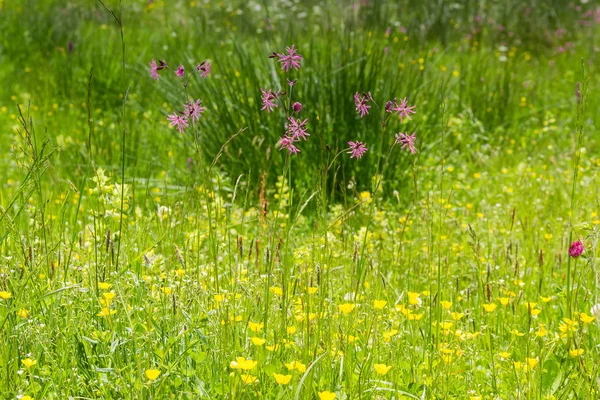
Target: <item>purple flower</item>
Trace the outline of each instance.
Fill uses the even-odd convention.
[[[69,53],[71,53],[72,54],[74,50],[74,45],[72,41],[69,41],[68,44],[68,49]]]
[[[394,99],[392,107],[388,110],[386,105],[386,111],[391,112],[397,112],[400,117],[400,122],[402,122],[403,118],[410,120],[410,114],[416,113],[414,110],[415,106],[411,106],[407,104],[407,100],[408,99],[404,98],[399,105],[396,99]]]
[[[350,147],[349,151],[346,153],[351,154],[351,158],[360,158],[365,154],[368,149],[367,150],[366,144],[363,143],[358,141],[354,142],[350,141],[348,143]]]
[[[180,65],[177,70],[176,73],[177,77],[183,77],[184,75],[184,66],[182,65]]]
[[[157,65],[155,60],[153,59],[150,64],[151,68],[150,75],[153,79],[157,80],[159,79],[159,75],[158,72],[159,68]]]
[[[190,102],[185,104],[184,107],[184,113],[185,117],[189,118],[194,121],[198,121],[200,117],[205,110],[205,109],[202,105],[202,101],[199,99],[194,102]]]
[[[293,103],[292,108],[296,113],[299,113],[302,109],[302,104],[298,102],[294,102],[296,103]]]
[[[304,140],[307,140],[306,136],[310,136],[310,134],[306,132],[307,119],[302,120],[300,119],[295,119],[291,116],[288,120],[287,132],[286,133],[291,139],[297,141],[301,138]]]
[[[278,62],[282,63],[281,69],[285,69],[287,73],[290,67],[291,67],[297,70],[300,68],[303,57],[297,53],[294,44],[290,47],[286,47],[287,54],[279,53],[275,53],[278,58]]]
[[[390,101],[388,101],[385,106],[385,111],[387,112],[391,112],[391,107],[392,109],[393,103]]]
[[[262,95],[262,101],[263,105],[260,111],[265,110],[270,113],[273,109],[274,108],[279,106],[273,101],[276,99],[276,95],[270,89],[265,91],[266,90],[261,89]]]
[[[357,114],[358,112],[361,118],[362,118],[369,113],[368,109],[372,107],[368,105],[368,102],[370,98],[370,96],[364,95],[364,92],[362,98],[357,91],[354,96],[354,98]]]
[[[568,251],[570,257],[575,258],[579,257],[583,252],[584,251],[584,247],[582,242],[580,241],[576,241],[571,244],[571,245]]]
[[[407,147],[413,155],[414,154],[416,153],[415,144],[414,146],[415,136],[415,132],[414,132],[410,135],[402,133],[397,133],[395,136],[396,139],[395,144],[402,144],[401,148],[403,149]]]
[[[176,113],[175,113],[168,115],[168,120],[171,124],[172,127],[177,127],[180,133],[184,134],[184,128],[185,128],[189,126],[188,121],[186,116],[181,116]]]
[[[206,78],[211,72],[211,63],[207,61],[204,61],[195,68],[199,71],[200,71],[200,75],[202,78]]]
[[[298,79],[292,80],[286,79],[289,86],[292,87],[296,84],[297,80]]]
[[[280,150],[285,149],[291,154],[296,154],[300,152],[300,151],[294,144],[295,140],[292,138],[286,135],[286,136],[281,137],[281,145]]]

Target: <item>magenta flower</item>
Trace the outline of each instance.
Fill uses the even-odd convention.
[[[206,78],[211,72],[211,63],[207,61],[204,61],[195,68],[199,71],[202,78]]]
[[[300,150],[293,144],[296,140],[286,135],[286,136],[281,137],[281,145],[280,150],[285,149],[291,154],[296,154],[300,152]]]
[[[357,114],[358,112],[361,118],[362,118],[369,113],[368,109],[372,107],[368,105],[368,101],[370,100],[370,96],[364,95],[364,92],[362,98],[357,91],[354,96],[354,98]]]
[[[415,132],[414,132],[410,135],[402,133],[397,133],[395,136],[396,139],[395,144],[402,144],[401,148],[403,149],[407,147],[413,155],[414,154],[416,153],[415,144],[414,146],[415,136]]]
[[[171,124],[172,127],[177,127],[180,133],[184,134],[184,128],[186,128],[189,126],[188,121],[186,116],[181,116],[176,113],[175,113],[168,115],[168,120]]]
[[[296,103],[293,103],[292,108],[296,113],[299,113],[302,109],[302,104],[298,102],[294,102]]]
[[[265,110],[270,113],[273,109],[274,108],[279,106],[273,101],[276,99],[276,94],[271,91],[270,89],[266,91],[262,89],[261,88],[262,94],[262,101],[263,105],[260,111]]]
[[[568,251],[569,256],[573,258],[577,258],[578,257],[583,253],[584,249],[583,243],[580,241],[576,241],[571,244],[571,245]]]
[[[301,137],[303,140],[307,140],[306,136],[310,136],[310,134],[306,132],[307,119],[302,120],[300,119],[294,119],[293,117],[289,117],[288,122],[287,130],[286,134],[293,140],[298,141]]]
[[[387,112],[391,112],[391,111],[393,104],[391,101],[387,101],[386,105],[385,106],[385,111]]]
[[[184,75],[184,66],[182,65],[180,65],[177,70],[176,73],[177,77],[183,77]]]
[[[205,109],[202,105],[202,101],[199,99],[194,102],[190,102],[185,104],[184,107],[184,113],[185,117],[190,119],[194,121],[198,121],[200,117],[205,110]]]
[[[368,149],[367,150],[366,144],[363,143],[358,141],[354,142],[350,141],[348,143],[350,147],[349,151],[346,153],[351,154],[351,158],[360,158],[365,154]]]
[[[159,75],[158,72],[159,68],[157,65],[156,61],[153,59],[150,64],[151,68],[150,75],[153,79],[157,80],[159,79]]]
[[[296,84],[297,80],[298,79],[292,80],[286,79],[289,86],[292,87]]]
[[[394,99],[393,104],[389,109],[386,105],[386,111],[391,112],[397,112],[400,117],[400,122],[402,122],[403,118],[411,119],[410,114],[416,113],[414,110],[415,106],[411,106],[407,104],[407,100],[405,97],[399,105],[396,99]]]
[[[290,47],[286,47],[287,54],[279,53],[275,53],[278,58],[278,62],[282,63],[281,69],[285,69],[287,73],[290,67],[291,67],[297,70],[300,68],[303,57],[297,53],[294,44]]]

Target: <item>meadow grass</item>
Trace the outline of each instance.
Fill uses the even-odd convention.
[[[5,89],[0,95],[1,158],[0,221],[0,397],[10,399],[198,399],[598,399],[598,254],[599,194],[597,43],[599,8],[590,3],[546,2],[357,2],[71,1],[0,1],[0,81]],[[301,102],[310,135],[297,156],[279,150],[287,116],[282,105],[269,114],[261,109],[261,89],[289,90],[286,79],[297,79],[292,98]],[[353,94],[369,91],[382,109],[386,100],[407,98],[417,109],[410,121],[391,117],[382,128],[375,105],[363,119],[356,113]],[[210,60],[213,72],[204,79],[195,74],[187,86],[164,69],[157,82],[149,77],[151,59],[186,65],[186,77],[200,61]],[[190,98],[201,98],[206,111],[182,136],[166,120]],[[304,58],[301,69],[284,73],[269,55],[295,43]],[[394,143],[394,133],[416,131],[416,155]],[[349,158],[347,141],[366,141],[369,151],[360,159]],[[583,255],[568,256],[572,241],[583,243]]]

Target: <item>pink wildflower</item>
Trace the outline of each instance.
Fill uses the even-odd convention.
[[[414,146],[415,136],[415,132],[414,132],[410,135],[402,133],[397,133],[395,136],[396,140],[395,143],[398,144],[402,144],[401,148],[403,149],[407,147],[413,155],[414,154],[416,153],[415,144]]]
[[[569,256],[573,258],[577,258],[578,257],[583,253],[584,249],[583,243],[580,241],[576,241],[571,244],[571,245],[568,252]]]
[[[181,116],[176,113],[175,113],[168,115],[168,120],[171,124],[172,127],[177,127],[180,133],[184,133],[184,128],[186,128],[189,126],[188,121],[186,116]]]
[[[296,103],[293,103],[292,108],[296,113],[299,113],[302,109],[302,104],[298,102],[294,102]]]
[[[159,68],[157,65],[156,61],[153,59],[150,64],[151,68],[150,75],[153,79],[157,80],[159,79],[159,75],[158,72]]]
[[[303,120],[299,119],[295,119],[292,117],[288,118],[287,135],[292,139],[298,141],[301,137],[303,140],[307,140],[306,136],[311,136],[306,131],[307,118]]]
[[[296,154],[300,152],[300,150],[294,145],[295,139],[292,138],[286,135],[281,138],[281,145],[280,150],[285,149],[291,154]]]
[[[291,67],[297,70],[300,68],[303,57],[297,53],[294,44],[290,47],[286,47],[287,54],[279,53],[275,53],[278,58],[278,62],[282,63],[281,69],[285,69],[287,73],[290,67]]]
[[[199,71],[202,78],[206,78],[211,72],[211,63],[207,61],[204,61],[195,68]]]
[[[292,80],[286,79],[289,86],[292,87],[296,84],[297,80],[298,79]]]
[[[358,112],[361,118],[362,118],[369,113],[368,109],[372,107],[367,104],[370,98],[370,96],[364,95],[364,92],[362,98],[357,91],[354,96],[354,98],[357,114]]]
[[[199,99],[194,102],[190,102],[185,104],[184,109],[184,115],[194,121],[198,121],[200,117],[205,110],[205,109],[202,105],[202,101]]]
[[[407,100],[408,99],[404,98],[399,105],[396,99],[394,99],[392,107],[388,110],[386,106],[386,111],[391,112],[397,112],[400,117],[400,122],[402,122],[403,118],[410,120],[410,114],[416,113],[414,110],[415,106],[411,106],[407,104]]]
[[[265,110],[270,113],[273,109],[274,108],[279,106],[273,101],[276,99],[276,94],[271,91],[270,89],[266,91],[262,89],[261,88],[262,94],[262,101],[263,105],[260,111]]]
[[[351,154],[351,158],[360,158],[365,154],[368,149],[364,143],[358,141],[354,142],[351,141],[347,143],[350,145],[350,150],[346,153]]]
[[[182,65],[180,65],[177,70],[176,73],[177,77],[183,77],[184,75],[184,66]]]

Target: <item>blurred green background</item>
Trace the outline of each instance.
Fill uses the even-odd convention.
[[[1,151],[9,152],[13,148],[18,104],[30,107],[39,137],[48,136],[60,148],[49,172],[50,179],[74,179],[87,163],[88,122],[86,105],[90,70],[93,66],[91,93],[93,163],[109,170],[120,170],[122,126],[125,130],[126,175],[129,179],[167,177],[176,185],[187,177],[187,160],[194,152],[193,146],[167,125],[166,114],[174,112],[186,96],[180,84],[166,75],[157,83],[149,77],[149,61],[162,58],[174,66],[184,64],[189,71],[202,60],[211,60],[213,73],[208,79],[191,82],[189,95],[202,100],[207,109],[201,121],[203,150],[210,160],[229,137],[242,128],[248,128],[227,146],[218,166],[234,179],[242,173],[255,185],[265,170],[271,183],[282,173],[286,157],[275,145],[283,132],[285,120],[281,113],[260,112],[260,88],[286,88],[285,78],[298,78],[294,98],[302,103],[311,136],[293,162],[295,187],[310,188],[330,154],[344,149],[348,140],[360,140],[376,150],[381,129],[375,112],[361,120],[354,110],[353,93],[368,90],[382,106],[389,99],[407,97],[418,113],[407,123],[391,122],[384,142],[390,145],[396,132],[417,131],[418,159],[396,150],[386,175],[388,190],[401,190],[413,162],[437,163],[442,125],[440,91],[446,104],[449,137],[447,151],[453,162],[478,165],[481,154],[501,153],[517,144],[525,157],[551,158],[554,152],[574,146],[575,84],[581,77],[582,62],[592,78],[596,72],[599,47],[596,40],[600,13],[593,2],[565,1],[315,1],[190,1],[108,0],[104,2],[122,21],[125,45],[124,70],[119,27],[99,1],[4,0],[0,9],[0,110]],[[370,177],[377,171],[375,150],[359,161],[344,158],[337,169],[338,181],[355,182],[358,188],[370,189]],[[284,74],[268,55],[294,43],[305,58],[301,70]],[[589,96],[587,129],[594,131],[598,106],[597,96]],[[598,149],[596,139],[586,145],[590,150]],[[597,80],[590,79],[590,90],[597,90]],[[130,95],[123,109],[123,96],[128,88]],[[11,170],[3,167],[4,178],[10,178]],[[13,161],[8,156],[1,162],[7,167]]]

